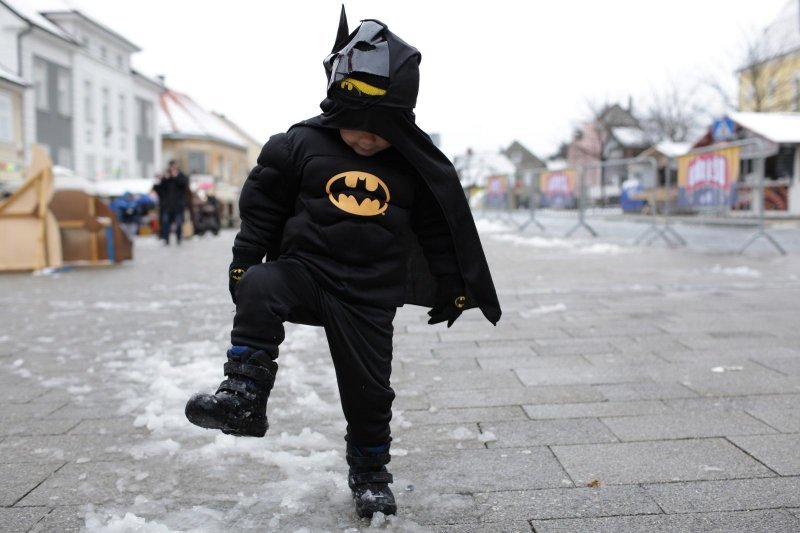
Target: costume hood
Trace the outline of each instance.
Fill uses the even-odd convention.
[[[343,6],[336,40],[332,52],[324,61],[328,82],[327,98],[321,103],[323,113],[296,126],[369,131],[385,139],[410,163],[430,189],[442,209],[449,227],[468,298],[467,307],[479,307],[490,322],[497,323],[501,313],[494,286],[470,209],[452,163],[433,143],[430,137],[416,125],[413,110],[416,104],[419,85],[420,52],[391,32],[384,23],[373,19],[364,20],[355,31],[349,34]],[[411,261],[407,295],[407,303],[432,306],[437,283],[420,254],[415,254]]]

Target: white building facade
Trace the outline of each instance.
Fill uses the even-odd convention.
[[[80,175],[97,180],[138,177],[152,178],[155,171],[161,167],[161,145],[155,113],[158,108],[160,84],[131,70],[130,57],[141,49],[120,35],[76,10],[35,12],[25,0],[0,0],[0,21],[7,22],[0,38],[0,65],[4,65],[29,83],[23,103],[23,126],[26,149],[34,142],[44,146],[55,164],[72,169]]]

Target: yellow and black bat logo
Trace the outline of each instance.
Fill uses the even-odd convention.
[[[388,207],[390,198],[389,189],[383,181],[375,175],[361,171],[347,171],[333,177],[327,182],[326,189],[329,199],[337,208],[348,213],[361,216],[372,216],[383,214]]]

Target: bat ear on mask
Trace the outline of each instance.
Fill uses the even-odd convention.
[[[338,29],[336,38],[335,43],[331,51],[333,53],[342,48],[347,41],[349,36],[349,32],[347,19],[344,4],[342,4]]]

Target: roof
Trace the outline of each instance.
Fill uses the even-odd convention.
[[[204,109],[187,95],[166,88],[161,94],[160,99],[159,128],[163,137],[172,138],[198,138],[211,140],[235,146],[243,149],[247,149],[247,142],[232,128],[216,115]]]
[[[33,4],[36,3],[29,0],[0,0],[0,4],[4,5],[17,16],[30,24],[72,44],[79,44],[75,38],[42,15]]]
[[[136,52],[141,51],[139,47],[123,36],[80,11],[73,9],[54,9],[41,12],[43,16],[57,24],[57,18],[60,16],[76,16],[82,19],[89,24],[105,33],[125,46]]]
[[[800,113],[784,112],[775,112],[771,113],[757,112],[739,112],[728,114],[729,118],[744,128],[770,141],[781,144],[795,144],[800,143]]]
[[[26,87],[31,85],[11,70],[7,68],[0,64],[0,79],[13,83],[22,87]]]
[[[692,143],[686,142],[663,141],[654,145],[655,150],[668,157],[674,157],[686,154],[691,150]]]
[[[624,146],[645,146],[649,144],[644,131],[637,127],[630,127],[625,126],[621,127],[613,127],[609,129],[612,135],[618,142]]]
[[[475,153],[469,152],[466,154],[455,157],[453,163],[458,173],[462,186],[466,187],[471,186],[476,186],[480,187],[485,186],[489,176],[502,175],[510,176],[515,174],[516,170],[515,166],[503,153],[487,152]]]

